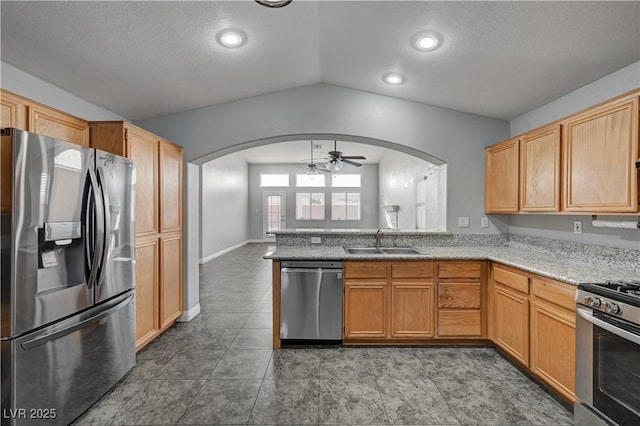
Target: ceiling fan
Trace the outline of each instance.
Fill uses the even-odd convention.
[[[314,163],[313,156],[313,142],[312,140],[310,141],[311,145],[311,159],[309,164],[307,164],[307,169],[306,174],[311,175],[317,175],[319,170],[320,171],[330,173],[331,171],[323,167],[319,167]]]
[[[358,167],[362,167],[362,164],[351,160],[364,160],[367,158],[363,156],[346,156],[342,154],[342,152],[337,150],[337,141],[334,141],[334,150],[329,152],[329,161],[325,165],[328,169],[334,171],[338,171],[342,168],[343,164],[347,164]]]

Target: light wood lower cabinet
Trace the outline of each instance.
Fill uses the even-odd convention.
[[[182,315],[183,297],[182,284],[182,256],[175,257],[177,253],[182,253],[182,237],[180,233],[175,235],[162,237],[160,241],[161,263],[160,268],[161,272],[160,289],[160,320],[161,330],[170,326]]]
[[[442,338],[464,338],[468,339],[487,338],[486,330],[487,326],[486,311],[482,306],[486,306],[486,279],[486,261],[462,261],[442,261],[437,263],[437,337]]]
[[[377,339],[386,338],[389,336],[388,327],[388,294],[386,281],[377,281],[375,280],[364,282],[352,280],[345,280],[344,284],[345,288],[344,301],[344,339],[370,338]]]
[[[433,261],[345,261],[343,265],[344,269],[344,343],[353,343],[373,342],[380,343],[408,340],[431,339],[434,335],[434,312]]]
[[[491,314],[490,339],[510,356],[529,370],[534,375],[569,401],[575,401],[575,286],[497,264],[492,264],[490,310]]]
[[[433,284],[431,280],[426,281],[391,281],[391,337],[396,338],[430,338],[434,336],[433,304]]]
[[[158,239],[153,238],[149,240],[137,241],[136,253],[136,350],[140,349],[150,341],[157,336],[160,328],[158,310],[158,306],[159,294],[158,289],[159,275],[158,277],[160,250]]]
[[[528,297],[524,295],[500,285],[494,285],[492,297],[493,303],[492,309],[493,321],[493,341],[514,358],[522,364],[528,365],[529,359],[529,304]]]

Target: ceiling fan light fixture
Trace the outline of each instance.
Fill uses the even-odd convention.
[[[216,38],[219,44],[225,47],[230,48],[237,48],[245,44],[247,40],[246,34],[242,31],[238,29],[233,28],[229,28],[221,31],[217,34]]]
[[[280,8],[286,6],[292,2],[292,0],[255,0],[257,3],[263,6],[271,8]]]
[[[438,48],[442,43],[442,36],[432,31],[424,31],[416,34],[412,37],[411,42],[412,46],[416,49],[423,52],[432,51]]]
[[[406,82],[406,78],[402,75],[398,73],[392,72],[388,72],[383,75],[382,80],[386,83],[392,85],[401,85],[405,83]]]

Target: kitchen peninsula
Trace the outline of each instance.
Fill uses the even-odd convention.
[[[494,344],[511,359],[568,400],[575,400],[574,362],[575,358],[575,287],[578,283],[636,279],[640,276],[639,251],[611,248],[511,234],[460,234],[389,230],[285,230],[276,232],[277,247],[263,257],[273,260],[273,347],[280,348],[280,263],[289,260],[342,260],[344,275],[343,344],[407,345],[446,344]],[[415,247],[417,254],[389,254],[381,251],[368,254],[349,254],[344,247],[371,247],[376,245],[376,232],[380,247]],[[320,238],[321,244],[311,244],[311,238]]]

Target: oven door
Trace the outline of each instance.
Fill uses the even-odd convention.
[[[640,424],[640,361],[640,327],[626,321],[580,306],[576,309],[577,317],[576,391],[578,398],[602,416],[620,425]]]

